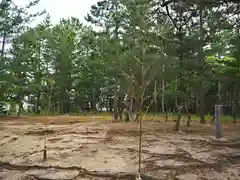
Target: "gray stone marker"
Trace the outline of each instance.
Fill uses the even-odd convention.
[[[216,126],[215,133],[215,137],[217,138],[221,138],[222,136],[222,132],[221,117],[220,119],[221,113],[221,105],[215,105],[215,122],[216,120],[215,124]]]

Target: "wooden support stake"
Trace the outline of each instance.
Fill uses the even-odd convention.
[[[43,156],[43,160],[44,162],[47,158],[47,144],[46,146],[47,138],[47,124],[46,122],[45,131],[44,143]]]

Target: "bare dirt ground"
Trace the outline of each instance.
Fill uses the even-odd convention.
[[[17,120],[9,119],[0,120],[0,179],[5,180],[85,180],[135,179],[134,178],[138,168],[138,141],[139,137],[138,124],[132,123],[113,123],[109,121],[99,121],[95,118],[87,119],[85,117],[73,116],[57,116],[53,117],[25,117]],[[208,179],[225,180],[240,180],[240,158],[235,156],[240,155],[240,125],[235,125],[228,123],[223,125],[224,137],[219,140],[213,139],[214,131],[214,126],[208,125],[200,125],[196,123],[189,127],[182,125],[181,132],[177,133],[173,132],[174,122],[162,122],[146,121],[143,125],[143,134],[142,167],[143,179],[174,179],[187,180],[204,180]],[[47,160],[43,162],[43,146],[46,122],[48,123],[47,138]]]

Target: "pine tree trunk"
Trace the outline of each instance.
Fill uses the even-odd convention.
[[[124,107],[126,107],[125,116],[125,121],[128,122],[130,121],[130,113],[131,109],[130,106],[130,102],[131,101],[127,100],[127,106]]]
[[[200,85],[199,90],[199,102],[200,100],[199,108],[200,118],[200,122],[201,124],[205,124],[206,123],[205,116],[205,104],[204,100],[205,96],[204,98],[203,86],[202,77],[200,77],[200,80],[199,87]]]
[[[92,89],[92,99],[91,104],[91,108],[95,113],[97,111],[96,106],[96,89],[94,86]]]
[[[1,51],[1,59],[0,63],[1,65],[5,62],[3,62],[5,51],[6,37],[7,35],[5,30],[4,29],[3,36],[2,44]]]
[[[35,112],[36,114],[40,114],[40,91],[38,91],[36,97],[36,107],[35,110],[36,108]]]
[[[158,112],[158,108],[157,95],[157,82],[155,79],[154,86],[154,103],[155,107],[154,111],[156,111],[153,113],[157,113]]]
[[[161,103],[162,113],[165,114],[165,84],[164,75],[165,67],[163,64],[163,69],[162,70],[163,74],[162,81],[162,92]]]
[[[197,91],[196,93],[196,98],[195,109],[195,113],[198,114],[199,114],[199,96]]]
[[[113,106],[114,110],[114,116],[113,114],[114,118],[114,121],[117,121],[118,119],[118,101],[117,92],[117,88],[115,88],[114,93],[113,102],[114,108]]]
[[[203,79],[202,73],[204,65],[204,54],[203,50],[204,42],[204,37],[203,20],[203,9],[204,8],[200,7],[200,39],[199,56],[199,70],[200,76],[199,81],[199,98],[200,104],[199,108],[200,118],[200,122],[201,124],[205,124],[206,123],[205,116],[205,109],[204,94]]]
[[[118,111],[120,120],[122,120],[124,107],[123,106],[123,98],[124,97],[120,96],[118,102]]]
[[[176,95],[178,90],[178,85],[177,78],[179,77],[176,76],[175,90],[175,93]],[[178,108],[178,101],[177,94],[175,97],[175,107],[172,109]]]
[[[18,110],[17,117],[19,118],[21,113],[23,109],[22,103],[21,100],[18,104],[19,108]]]
[[[222,82],[218,81],[218,104],[222,103],[221,102],[221,83]]]
[[[182,107],[180,107],[182,106],[178,107],[178,114],[175,127],[175,131],[179,131],[180,129],[180,125],[182,114]]]

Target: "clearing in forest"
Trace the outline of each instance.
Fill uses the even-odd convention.
[[[31,117],[22,118],[18,120],[1,120],[0,125],[1,130],[0,137],[1,141],[0,148],[0,179],[6,180],[33,179],[55,180],[120,179],[134,179],[138,166],[138,148],[139,132],[137,123],[114,123],[107,121],[88,120],[80,121],[84,117],[59,116],[57,117],[32,117],[33,121],[29,121]],[[173,132],[174,122],[159,122],[147,121],[143,123],[142,167],[143,176],[147,179],[170,179],[173,175],[182,180],[212,179],[223,180],[228,178],[232,180],[237,180],[240,176],[240,160],[236,157],[240,151],[240,139],[233,139],[240,128],[240,125],[234,125],[229,123],[223,124],[224,136],[220,141],[213,138],[214,132],[214,126],[193,124],[191,127],[181,127],[181,131],[178,133]],[[45,133],[45,123],[48,122],[47,139],[47,160],[43,162],[43,144]]]

